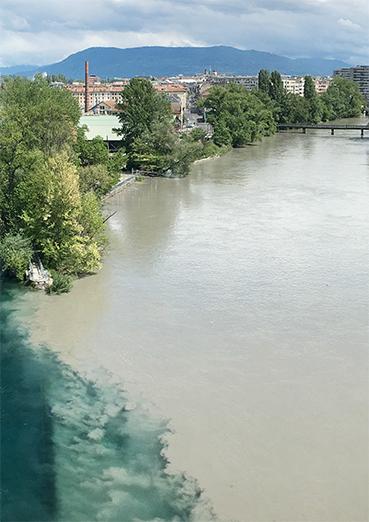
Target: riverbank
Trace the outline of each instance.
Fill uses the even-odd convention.
[[[132,183],[136,181],[136,175],[130,174],[125,174],[121,175],[120,179],[110,190],[102,199],[105,201],[109,198],[117,194],[126,187],[130,185]]]

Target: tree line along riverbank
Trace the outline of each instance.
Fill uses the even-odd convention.
[[[110,154],[102,138],[86,139],[86,129],[78,126],[80,115],[78,104],[66,90],[51,89],[45,79],[37,77],[32,81],[20,78],[6,79],[0,91],[0,260],[2,272],[23,282],[29,264],[35,262],[46,266],[52,277],[52,284],[48,286],[48,291],[58,293],[70,290],[74,277],[99,271],[106,242],[102,209],[102,198],[118,180],[123,170],[136,169],[143,173],[179,177],[187,175],[193,161],[221,154],[233,147],[240,147],[257,141],[276,132],[277,123],[315,122],[331,119],[358,116],[362,109],[363,101],[356,85],[342,78],[335,78],[325,94],[318,96],[311,78],[306,77],[304,97],[285,93],[279,72],[259,71],[259,89],[251,92],[236,84],[213,87],[206,98],[199,100],[199,107],[205,111],[214,131],[211,139],[200,128],[181,134],[176,131],[171,113],[169,100],[154,90],[149,80],[133,78],[123,92],[119,115],[121,147],[117,153]]]

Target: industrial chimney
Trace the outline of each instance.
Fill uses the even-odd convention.
[[[89,66],[88,61],[85,61],[85,113],[87,113],[89,109]]]

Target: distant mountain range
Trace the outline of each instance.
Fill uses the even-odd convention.
[[[4,67],[0,67],[0,76],[2,75],[4,76],[11,75],[32,76],[35,72],[39,66],[35,65],[17,65],[19,66]]]
[[[293,59],[269,53],[252,50],[242,50],[226,46],[202,47],[152,47],[129,48],[125,49],[105,47],[95,47],[86,49],[71,55],[60,62],[39,67],[31,66],[23,66],[4,68],[0,68],[0,74],[19,74],[28,76],[38,72],[46,72],[50,74],[56,74],[60,73],[71,79],[82,79],[84,74],[84,61],[88,60],[90,64],[90,72],[104,78],[144,76],[159,76],[190,75],[202,72],[209,69],[223,73],[256,75],[261,68],[277,70],[283,74],[294,75],[310,74],[315,75],[332,75],[332,70],[349,65],[341,61],[324,59]]]

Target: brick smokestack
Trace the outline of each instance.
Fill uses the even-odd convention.
[[[85,113],[87,113],[89,109],[89,66],[88,61],[85,61]]]

